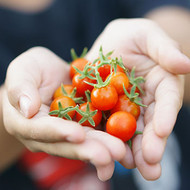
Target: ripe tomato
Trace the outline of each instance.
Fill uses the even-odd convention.
[[[98,73],[99,71],[100,76],[104,82],[105,80],[110,73],[111,71],[111,65],[107,64],[104,65],[102,65],[102,66],[98,68]],[[118,65],[117,66],[117,72],[124,72],[122,68]]]
[[[92,117],[93,121],[95,122],[95,126],[92,126],[89,122],[88,120],[87,120],[80,125],[87,126],[94,128],[100,124],[102,117],[102,113],[99,109],[96,114],[93,116]],[[86,102],[82,104],[79,106],[79,109],[83,111],[84,112],[85,112],[87,108],[87,104]],[[97,110],[92,104],[90,101],[89,104],[90,112]],[[78,111],[76,114],[76,119],[78,123],[80,121],[82,117],[80,113],[79,115]]]
[[[131,113],[135,118],[137,120],[140,114],[140,106],[136,104],[133,102],[131,102],[129,98],[125,95],[120,95],[118,98],[118,100],[115,106],[112,108],[110,112],[112,113],[110,114],[112,114],[118,111],[125,111]]]
[[[104,111],[109,110],[113,108],[117,102],[118,98],[118,95],[116,90],[113,86],[109,85],[101,88],[94,88],[91,93],[91,101],[94,107],[95,107],[100,110]]]
[[[53,100],[54,99],[60,96],[64,96],[63,92],[62,91],[61,86],[59,86],[55,91],[53,96]],[[68,84],[69,85],[63,85],[64,88],[67,93],[67,94],[71,94],[72,90],[73,92],[74,87],[73,86]],[[76,97],[78,96],[76,95],[75,95]]]
[[[112,74],[110,84],[115,87],[116,90],[119,95],[124,94],[123,85],[124,85],[126,89],[128,88],[129,84],[129,80],[126,74],[122,72],[117,72]]]
[[[66,108],[71,106],[75,107],[76,105],[76,103],[69,97],[65,96],[62,96],[55,98],[52,102],[50,106],[50,112],[55,110],[59,110],[59,108],[58,103],[60,102],[63,108]],[[71,110],[73,111],[68,112],[68,114],[72,119],[75,115],[75,110]],[[55,116],[59,116],[57,115],[52,115]]]
[[[125,142],[131,139],[133,136],[136,130],[137,124],[136,126],[136,121],[133,115],[127,112],[121,111],[117,111],[119,112],[116,112],[110,116],[106,124],[106,129],[107,133],[108,133],[114,136],[119,138],[120,139]]]
[[[96,82],[96,80],[90,79],[86,77],[82,79],[78,78],[81,76],[78,72],[77,74],[75,74],[72,80],[72,84],[74,88],[75,86],[77,89],[77,94],[78,92],[79,96],[83,96],[85,95],[85,91],[87,90],[92,91],[93,87],[94,88],[93,86],[86,83],[85,82],[85,81],[91,83],[95,84]]]
[[[80,70],[82,71],[87,63],[88,63],[88,59],[87,61],[85,58],[79,58],[75,59],[75,60],[71,62],[70,73],[70,78],[72,79],[77,72],[76,71],[73,66],[74,66]]]

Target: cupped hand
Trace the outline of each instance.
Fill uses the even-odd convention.
[[[8,132],[13,135],[29,149],[34,152],[42,151],[50,154],[74,159],[78,159],[92,163],[96,167],[99,178],[104,181],[108,179],[112,176],[114,169],[114,160],[121,161],[126,153],[125,145],[118,139],[101,131],[97,131],[87,127],[83,127],[76,122],[66,120],[56,117],[49,116],[49,106],[52,100],[53,93],[61,83],[67,84],[71,82],[69,76],[69,65],[49,50],[42,47],[35,47],[18,56],[9,66],[6,79],[3,98],[3,114],[5,127]]]
[[[132,69],[135,65],[136,69],[136,75],[144,77],[146,81],[143,86],[145,94],[142,98],[144,104],[148,106],[147,108],[143,109],[140,117],[138,121],[138,129],[143,131],[143,135],[137,135],[132,142],[132,150],[126,145],[127,154],[121,162],[126,168],[130,168],[137,167],[144,178],[148,180],[154,180],[160,177],[161,173],[161,167],[160,162],[164,153],[165,148],[168,136],[170,135],[174,127],[177,116],[183,101],[184,83],[184,79],[182,75],[190,72],[190,61],[180,50],[178,44],[171,39],[153,22],[145,19],[118,19],[110,23],[95,42],[87,56],[88,60],[93,60],[98,57],[98,51],[101,45],[105,54],[113,50],[114,50],[113,56],[119,57],[121,56],[126,67]]]

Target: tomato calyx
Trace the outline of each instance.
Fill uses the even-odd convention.
[[[117,66],[121,67],[125,73],[126,71],[127,73],[127,68],[124,66],[123,61],[121,56],[119,60],[118,57],[112,58],[110,59],[111,54],[112,56],[113,51],[109,52],[105,55],[103,54],[103,50],[101,45],[99,52],[99,59],[95,60],[96,61],[100,61],[100,62],[97,66],[98,68],[106,64],[112,65],[111,66],[110,70],[111,68],[110,74],[113,69],[114,73],[118,72],[117,71]]]
[[[144,77],[140,76],[141,77],[135,77],[135,67],[133,67],[129,75],[129,72],[127,72],[128,77],[131,85],[134,86],[136,86],[139,90],[141,94],[144,94],[144,92],[141,86],[139,85],[141,84],[145,82],[145,81]]]
[[[73,66],[73,67],[76,71],[76,72],[80,74],[79,80],[80,79],[88,78],[94,80],[95,80],[97,79],[93,76],[94,72],[93,68],[90,64],[90,62],[88,62],[85,66],[83,70],[82,71],[77,68],[78,67]]]
[[[93,119],[92,118],[95,114],[96,116],[96,114],[98,110],[92,111],[91,113],[89,103],[88,101],[87,104],[86,111],[85,112],[81,110],[80,110],[78,106],[75,107],[75,109],[82,117],[80,121],[79,120],[79,124],[81,124],[88,120],[89,123],[93,126],[95,126],[95,123]]]
[[[63,84],[61,84],[61,90],[64,96],[70,97],[75,103],[80,103],[78,104],[83,103],[84,103],[83,99],[82,101],[83,97],[75,97],[77,92],[77,88],[75,87],[70,94],[67,93],[65,89]]]
[[[102,47],[100,47],[99,54],[99,58],[95,60],[90,68],[91,68],[94,73],[95,77],[95,78],[97,82],[96,84],[87,82],[85,81],[87,84],[91,85],[95,88],[101,88],[106,86],[109,85],[111,79],[111,75],[113,71],[112,70],[112,65],[111,68],[110,67],[111,71],[110,71],[111,73],[107,78],[105,81],[103,81],[98,70],[100,67],[106,64],[111,64],[111,62],[112,58],[110,61],[109,56],[114,52],[109,52],[108,54],[104,55],[102,49]]]
[[[78,56],[73,48],[71,50],[71,55],[72,61],[73,61],[79,58],[83,58],[87,53],[88,52],[88,48],[86,47],[85,47],[82,52],[80,56]]]
[[[133,85],[131,90],[130,93],[128,93],[124,85],[123,84],[123,89],[125,94],[129,99],[132,103],[133,102],[138,105],[143,107],[147,107],[148,106],[141,103],[142,101],[143,100],[139,97],[139,93],[137,93],[135,92],[136,86],[137,85]]]
[[[111,75],[110,74],[104,82],[100,76],[100,73],[98,71],[98,66],[94,66],[93,68],[95,72],[95,78],[97,82],[96,84],[85,81],[85,83],[86,83],[94,87],[95,88],[101,88],[106,86],[109,85],[111,79]]]
[[[112,68],[113,68],[115,74],[117,71],[117,66],[121,67],[123,69],[124,73],[127,73],[128,69],[127,71],[127,68],[124,66],[123,61],[121,56],[119,60],[116,56],[116,58],[112,58],[110,63]]]
[[[50,112],[49,111],[49,115],[56,115],[60,118],[63,118],[64,117],[68,120],[72,120],[70,116],[69,117],[68,112],[72,111],[76,109],[75,107],[71,106],[64,108],[63,108],[61,103],[59,101],[58,103],[58,107],[59,109],[58,110],[54,110]]]
[[[85,93],[87,100],[86,107],[86,111],[83,111],[80,109],[79,108],[77,105],[75,109],[82,117],[79,122],[79,124],[81,124],[85,122],[86,121],[87,121],[94,127],[95,127],[95,123],[93,119],[92,118],[93,116],[97,114],[98,110],[90,111],[90,105],[89,105],[91,102],[90,96],[90,92],[89,90],[85,91]]]

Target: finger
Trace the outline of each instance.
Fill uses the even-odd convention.
[[[155,130],[157,135],[161,137],[167,137],[171,132],[174,126],[177,116],[178,113],[181,107],[183,98],[184,82],[184,77],[179,75],[175,75],[168,73],[161,68],[162,67],[157,66],[148,73],[144,87],[146,92],[146,94],[143,98],[143,102],[149,107],[150,104],[154,102],[155,103],[154,108],[154,110],[152,110],[153,115],[151,115],[150,119],[153,120],[154,130]]]
[[[126,146],[126,153],[124,157],[120,162],[120,164],[124,166],[124,167],[128,169],[132,169],[136,167],[135,161],[133,155],[131,148],[127,145]]]
[[[126,144],[126,152],[127,152],[125,156],[120,162],[125,168],[130,169],[135,168],[136,166],[134,157],[133,152],[131,148],[131,147],[128,146],[128,144]],[[143,115],[144,111],[142,109],[141,114],[137,121],[137,129],[135,130],[139,131],[143,131],[144,126],[143,119]],[[134,144],[133,146],[134,142],[133,141],[136,141],[135,139],[137,138],[135,137],[140,135],[141,134],[134,136],[131,140],[132,140],[132,148],[133,148]],[[138,142],[141,143],[141,141]],[[137,143],[136,143],[137,145],[139,144]]]
[[[52,155],[54,155],[64,157],[71,159],[78,159],[83,161],[87,161],[91,163],[96,167],[98,176],[100,180],[104,181],[108,180],[112,176],[114,169],[114,162],[109,152],[106,147],[102,146],[102,144],[95,140],[91,139],[86,139],[84,142],[75,144],[73,143],[62,142],[56,143],[43,143],[34,141],[30,141],[26,143],[26,141],[22,142],[26,144],[27,144],[29,149],[36,152],[37,151],[43,151]]]
[[[36,114],[41,104],[41,102],[48,103],[51,101],[52,94],[57,86],[63,81],[67,68],[64,64],[62,60],[48,50],[44,48],[32,48],[19,56],[11,63],[7,71],[6,86],[10,103],[17,109],[21,111],[24,116],[29,118]]]
[[[145,128],[143,132],[142,145],[142,151],[143,157],[146,162],[150,164],[154,164],[159,163],[162,159],[164,152],[166,144],[166,138],[162,138],[158,136],[155,132],[153,122],[152,120],[154,112],[155,104],[154,102],[150,104],[146,110],[146,111],[144,115]]]
[[[145,161],[143,156],[142,149],[141,145],[142,137],[140,134],[139,137],[138,135],[133,143],[133,152],[136,165],[136,166],[143,177],[147,180],[154,180],[158,179],[161,175],[161,166],[159,162],[154,164],[150,164]]]
[[[155,130],[153,128],[152,122],[147,125],[146,125],[145,129],[143,133],[142,144],[142,154],[145,161],[150,164],[154,164],[159,163],[162,159],[166,145],[167,139],[166,137],[164,138],[159,137],[155,132]]]
[[[170,76],[161,81],[156,91],[155,98],[156,99],[155,108],[153,119],[154,128],[157,135],[161,137],[167,137],[172,131],[176,121],[179,110],[181,109],[183,97],[184,81],[183,77],[179,76]]]
[[[147,180],[155,180],[159,178],[161,174],[161,167],[159,161],[156,162],[154,157],[155,151],[157,156],[159,151],[159,146],[158,148],[153,147],[153,149],[149,149],[149,152],[144,153],[144,145],[142,141],[143,141],[146,136],[147,131],[147,126],[146,126],[143,132],[143,135],[136,135],[132,142],[132,148],[134,159],[136,166],[143,177]],[[142,131],[143,125],[144,127],[143,121],[143,117],[141,116],[138,121],[139,130]],[[153,137],[150,139],[147,139],[147,143],[152,143],[151,139],[156,140]],[[145,154],[147,158],[152,161],[149,162],[148,163],[144,156]],[[150,159],[153,159],[153,162],[152,160]],[[154,140],[153,143],[154,145]],[[158,153],[157,151],[158,149]],[[150,152],[151,151],[153,152]]]
[[[55,117],[48,116],[48,112],[49,108],[46,106],[42,105],[38,113],[34,118],[28,119],[23,116],[15,109],[10,105],[6,96],[5,95],[3,103],[6,105],[4,106],[3,107],[4,117],[4,121],[6,128],[9,133],[14,135],[19,138],[30,139],[38,141],[47,142],[65,141],[76,142],[80,142],[84,140],[85,136],[85,132],[82,127],[81,125],[80,125],[76,122],[70,121]],[[13,116],[10,119],[9,115]]]
[[[145,53],[150,56],[155,62],[160,64],[163,68],[170,72],[177,74],[186,74],[190,72],[190,59],[181,52],[180,49],[179,45],[173,40],[166,35],[161,28],[154,24],[152,24],[156,26],[150,28],[150,30],[147,30],[146,37],[146,43],[147,49],[143,49],[148,51]]]
[[[125,167],[129,169],[134,168],[135,166],[134,160],[133,157],[132,152],[128,145],[123,143],[121,140],[106,133],[101,131],[91,130],[87,132],[87,137],[89,137],[93,139],[97,140],[105,146],[106,146],[110,153],[113,159],[118,161]]]
[[[115,166],[114,162],[110,162],[112,163],[105,165],[107,166],[98,166],[96,167],[97,171],[98,178],[102,181],[105,181],[111,179],[111,178],[113,175],[114,170]]]
[[[145,86],[146,92],[146,96],[142,99],[144,99],[144,103],[148,105],[148,107],[145,112],[144,121],[146,126],[143,133],[142,149],[143,156],[147,163],[154,164],[160,162],[163,156],[166,144],[167,138],[172,131],[180,108],[183,95],[183,78],[169,74],[159,67],[155,67],[147,76]]]
[[[136,166],[144,178],[148,180],[153,180],[157,179],[161,175],[161,171],[160,162],[163,152],[163,149],[160,150],[160,147],[162,144],[159,146],[154,146],[157,139],[154,139],[154,136],[150,136],[153,135],[147,136],[147,135],[149,131],[149,126],[148,128],[147,123],[149,120],[151,121],[149,118],[153,112],[152,111],[153,109],[149,109],[150,108],[148,107],[149,111],[146,110],[144,116],[144,111],[142,111],[142,115],[139,118],[137,122],[137,130],[139,131],[143,131],[143,134],[141,135],[136,135],[132,140],[132,146],[133,158],[136,165]],[[145,147],[143,147],[147,144],[143,144],[144,139],[148,140],[146,142],[153,146],[147,147],[150,148],[150,147],[153,149],[148,149],[149,151],[144,152]],[[145,129],[144,126],[144,121],[146,124]],[[148,161],[145,159],[146,157],[148,160]],[[150,139],[147,138],[151,137],[150,138]],[[159,159],[157,158],[158,156],[159,158]],[[161,155],[160,153],[161,151]]]
[[[126,155],[126,149],[124,143],[119,139],[113,136],[108,134],[108,133],[97,130],[90,129],[92,130],[88,130],[85,137],[93,139],[99,142],[108,149],[113,159],[119,161]]]

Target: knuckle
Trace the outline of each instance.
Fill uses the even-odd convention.
[[[49,49],[42,46],[37,46],[33,47],[27,50],[28,53],[35,54],[39,52],[42,53],[46,52],[50,52],[50,50]]]
[[[127,22],[123,19],[114,19],[116,20],[111,20],[113,21],[109,22],[105,29],[105,31],[110,32],[112,32],[113,28],[114,30],[117,29],[118,29],[123,26],[124,22]]]

